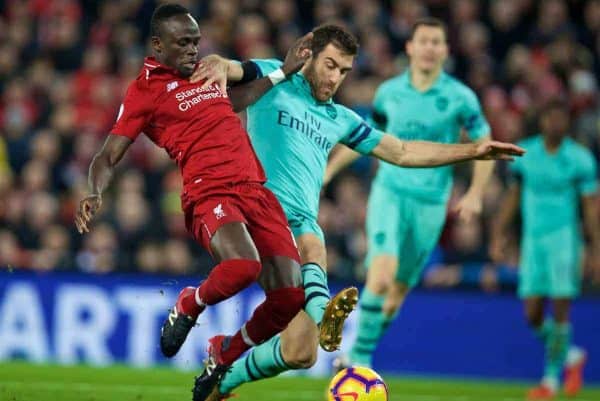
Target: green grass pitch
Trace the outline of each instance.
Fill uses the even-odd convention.
[[[35,365],[19,362],[0,363],[0,400],[5,401],[184,401],[191,400],[191,385],[193,381],[193,372],[182,372],[167,368],[143,369],[134,369],[121,366],[102,368],[95,368],[79,366],[64,367],[52,365]],[[384,377],[390,389],[390,401],[523,401],[528,384],[456,380],[427,378],[400,378]],[[267,380],[246,385],[239,389],[236,401],[323,401],[325,396],[325,387],[328,381],[298,377],[287,377]],[[600,401],[600,388],[585,388],[577,399],[579,401]]]

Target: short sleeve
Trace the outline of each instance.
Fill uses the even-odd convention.
[[[133,81],[128,88],[123,101],[119,109],[116,122],[110,132],[112,134],[125,136],[133,140],[135,140],[149,122],[152,112],[151,97],[143,93],[139,90],[137,81]]]
[[[362,154],[366,155],[370,154],[375,147],[379,144],[384,134],[383,132],[371,126],[366,122],[357,114],[350,110],[346,109],[347,113],[347,122],[346,126],[349,128],[349,132],[340,140],[341,143]]]
[[[470,89],[466,88],[463,98],[463,106],[460,111],[460,122],[462,126],[467,132],[470,139],[476,141],[490,134],[490,127],[483,113],[479,102],[474,92]]]
[[[580,173],[578,177],[577,184],[577,188],[578,192],[582,195],[591,195],[598,191],[597,164],[593,156],[586,151],[581,157],[580,168]]]
[[[368,122],[378,129],[382,130],[386,129],[388,118],[384,110],[385,92],[381,85],[377,90],[374,97],[372,114],[370,116]]]
[[[276,70],[282,66],[283,62],[277,59],[250,59],[258,68],[260,72],[262,77]]]

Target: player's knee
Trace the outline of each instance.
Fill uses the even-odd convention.
[[[367,274],[367,286],[375,295],[385,295],[391,288],[395,280],[397,262],[395,258],[388,255],[375,258]]]
[[[311,367],[316,363],[318,347],[318,329],[314,323],[306,322],[301,325],[302,319],[293,321],[291,326],[282,333],[281,340],[281,348],[283,358],[289,366],[295,369],[306,369]]]
[[[382,306],[382,312],[387,316],[391,316],[395,315],[402,305],[405,299],[405,297],[387,297],[383,305]]]
[[[383,295],[387,294],[391,287],[391,284],[393,280],[393,277],[385,271],[381,271],[369,275],[367,282],[367,286],[371,292],[377,295]]]
[[[304,341],[298,341],[297,343],[292,345],[286,353],[284,353],[284,359],[287,364],[294,369],[307,369],[311,367],[316,363],[317,357],[317,350],[316,346],[314,347],[307,346]]]
[[[525,308],[525,315],[528,325],[535,328],[540,327],[543,323],[544,315],[542,310],[538,310],[538,308]]]

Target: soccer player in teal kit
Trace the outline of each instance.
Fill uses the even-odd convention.
[[[526,317],[530,325],[546,348],[544,375],[540,385],[530,390],[528,394],[528,399],[550,399],[556,396],[563,367],[565,371],[564,392],[570,396],[576,395],[582,384],[582,369],[586,359],[585,351],[571,345],[571,328],[569,315],[571,300],[579,295],[581,278],[581,252],[583,248],[580,223],[580,202],[582,206],[583,218],[590,240],[590,254],[595,265],[600,268],[600,234],[597,193],[598,189],[596,163],[591,152],[568,137],[570,118],[567,106],[555,100],[544,108],[540,118],[542,133],[522,141],[520,145],[528,151],[527,157],[511,165],[514,179],[500,208],[492,234],[490,250],[493,258],[500,261],[506,244],[507,230],[520,205],[522,220],[521,253],[518,294],[524,301]],[[544,298],[552,299],[553,317],[544,318]]]
[[[522,150],[512,145],[489,141],[481,144],[451,145],[428,142],[405,142],[371,127],[352,111],[332,101],[332,97],[351,68],[358,49],[356,39],[344,29],[334,26],[323,26],[314,30],[311,44],[312,56],[300,72],[286,77],[280,71],[281,62],[276,60],[255,60],[241,64],[228,62],[229,80],[246,82],[266,75],[276,85],[247,110],[249,132],[255,149],[267,173],[267,185],[277,196],[285,211],[299,247],[306,298],[305,308],[282,334],[262,344],[237,362],[225,374],[216,391],[207,397],[215,401],[242,383],[274,376],[286,370],[310,367],[316,359],[317,341],[328,351],[335,349],[341,340],[341,321],[327,315],[330,311],[335,316],[337,300],[333,299],[323,314],[328,301],[328,290],[326,276],[324,236],[317,222],[319,195],[328,154],[335,144],[339,142],[363,154],[370,154],[394,164],[415,167],[436,166],[464,160],[506,158],[510,155],[520,155]],[[336,327],[323,329],[329,322],[334,322]],[[236,100],[232,94],[232,103],[236,105]],[[319,323],[322,327],[319,339]]]
[[[348,358],[338,358],[335,363],[340,367],[350,364],[369,366],[378,343],[388,326],[396,316],[408,293],[418,282],[427,259],[437,243],[445,222],[448,201],[452,186],[452,167],[429,169],[406,169],[387,163],[381,163],[373,183],[368,203],[366,230],[368,239],[367,272],[366,284],[360,297],[358,333]],[[477,142],[489,140],[490,129],[473,91],[443,71],[443,65],[448,53],[445,25],[437,19],[427,18],[416,22],[406,46],[407,53],[410,58],[409,69],[404,73],[385,82],[378,88],[374,100],[373,122],[379,127],[403,140],[426,140],[444,143],[457,143],[460,139],[460,133],[463,129],[470,139]],[[458,204],[458,211],[461,218],[469,219],[480,214],[483,191],[494,167],[492,162],[475,162],[470,188]],[[326,173],[328,179],[358,155],[345,147],[333,155]]]

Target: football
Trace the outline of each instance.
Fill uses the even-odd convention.
[[[335,375],[329,384],[327,392],[328,397],[328,401],[388,401],[388,390],[386,385],[382,378],[373,370],[365,367],[351,367],[342,370]]]

